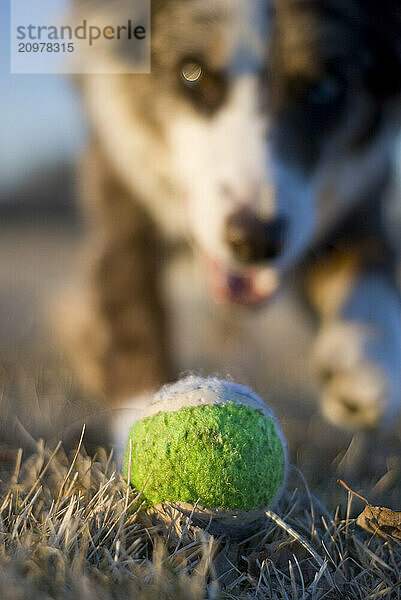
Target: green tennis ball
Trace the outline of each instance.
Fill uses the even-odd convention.
[[[140,419],[131,427],[124,462],[124,474],[138,491],[142,490],[143,497],[149,506],[169,502],[192,508],[196,503],[197,511],[206,511],[207,515],[224,519],[250,513],[251,519],[255,520],[260,510],[272,504],[278,497],[285,481],[287,462],[287,451],[284,437],[272,413],[255,394],[247,388],[228,381],[212,378],[204,379],[192,376],[162,389]]]

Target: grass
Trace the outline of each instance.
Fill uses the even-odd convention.
[[[401,547],[395,542],[387,543],[360,530],[351,517],[351,499],[332,514],[310,493],[296,469],[292,470],[287,491],[279,505],[266,516],[265,525],[254,535],[239,541],[214,538],[168,506],[148,514],[141,510],[141,494],[127,486],[118,469],[112,455],[100,447],[92,458],[81,445],[69,458],[59,444],[52,451],[39,441],[34,453],[26,457],[19,450],[12,468],[2,474],[0,504],[0,596],[1,600],[37,599],[84,600],[139,599],[201,600],[205,598],[294,600],[299,599],[357,599],[366,600],[401,598]]]

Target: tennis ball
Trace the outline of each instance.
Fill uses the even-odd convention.
[[[264,514],[263,509],[278,499],[285,482],[287,466],[287,448],[285,439],[271,410],[248,388],[226,380],[190,376],[174,384],[163,387],[130,430],[124,461],[124,474],[136,489],[141,491],[148,507],[170,502],[199,522],[213,519],[217,525],[216,533],[242,528],[246,530]]]

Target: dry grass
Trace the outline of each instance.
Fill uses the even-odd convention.
[[[286,495],[259,532],[245,540],[215,539],[167,507],[163,514],[146,515],[141,510],[141,496],[128,487],[120,475],[112,456],[101,449],[91,459],[83,448],[68,458],[59,445],[51,452],[40,441],[35,453],[24,459],[21,451],[17,454],[14,467],[2,478],[0,509],[0,598],[4,600],[56,598],[66,600],[140,599],[267,598],[287,600],[304,599],[393,599],[401,597],[401,545],[367,536],[349,517],[351,504],[330,514],[308,490],[295,488],[302,480],[294,468]]]

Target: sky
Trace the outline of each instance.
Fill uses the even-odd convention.
[[[61,75],[10,75],[9,37],[10,17],[10,0],[0,0],[0,188],[12,187],[21,183],[25,176],[38,168],[56,163],[66,159],[71,160],[85,141],[85,129],[78,96],[73,83],[69,78]]]

